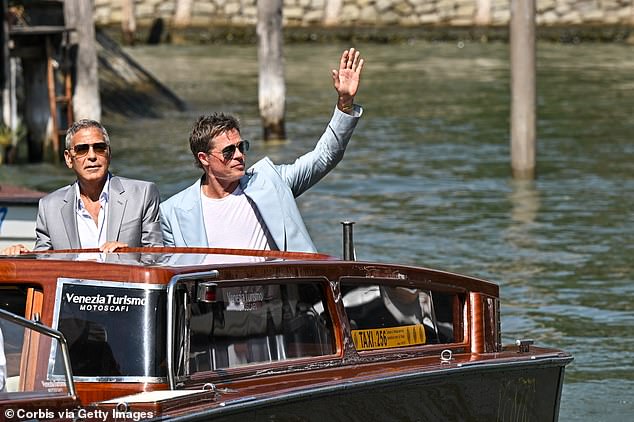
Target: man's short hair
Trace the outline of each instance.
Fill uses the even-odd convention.
[[[67,130],[65,138],[65,149],[70,151],[72,138],[75,134],[81,130],[90,128],[94,128],[98,129],[101,133],[106,144],[110,145],[109,137],[106,128],[98,122],[94,120],[86,119],[81,119],[81,120],[74,122],[68,130]]]
[[[196,167],[203,168],[197,156],[198,152],[209,152],[213,147],[213,139],[218,135],[228,131],[235,130],[240,134],[239,120],[233,116],[222,113],[214,113],[207,116],[200,116],[194,124],[189,137],[190,148],[194,156]]]

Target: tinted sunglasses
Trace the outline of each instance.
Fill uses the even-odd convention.
[[[80,157],[87,155],[91,147],[95,153],[101,155],[105,155],[108,149],[108,145],[105,141],[92,144],[79,144],[74,146],[73,149],[75,156]]]
[[[243,154],[249,150],[250,144],[248,140],[244,140],[235,144],[227,146],[221,150],[222,155],[225,160],[230,160],[234,157],[236,149],[240,151]]]

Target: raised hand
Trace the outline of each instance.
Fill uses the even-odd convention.
[[[340,61],[339,70],[333,69],[332,71],[333,85],[338,94],[338,108],[342,111],[348,113],[352,111],[354,98],[357,92],[359,86],[361,73],[365,61],[360,56],[360,52],[352,48],[348,49],[343,52]]]

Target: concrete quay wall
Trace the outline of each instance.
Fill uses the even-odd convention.
[[[412,27],[420,25],[465,26],[479,25],[488,26],[500,26],[509,24],[511,0],[284,0],[283,17],[285,26],[374,26],[378,25]],[[586,25],[634,25],[634,0],[536,0],[536,21],[539,26]],[[193,0],[191,26],[228,25],[242,26],[255,24],[257,19],[256,0]],[[174,16],[176,0],[135,0],[135,16],[139,24],[149,24],[160,16],[168,25]],[[95,0],[95,24],[107,26],[121,23],[122,14],[121,0]]]

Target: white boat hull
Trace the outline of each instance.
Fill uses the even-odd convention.
[[[18,186],[8,185],[3,185],[0,185],[0,249],[15,244],[21,244],[30,249],[34,248],[35,240],[35,230],[39,199],[45,195],[45,193]]]
[[[0,202],[0,249],[18,243],[24,244],[27,248],[32,249],[35,243],[35,230],[37,213],[38,207],[37,203],[33,204],[24,204],[4,203]]]

